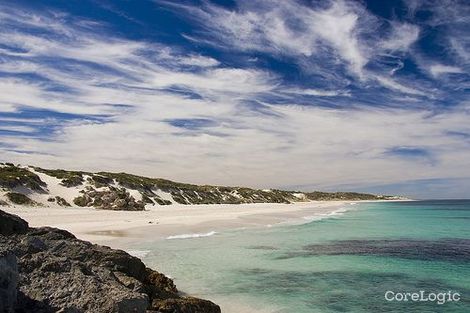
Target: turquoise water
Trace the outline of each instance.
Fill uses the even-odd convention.
[[[259,229],[231,231],[202,238],[160,241],[143,245],[139,249],[152,251],[143,259],[147,264],[174,278],[177,287],[194,295],[204,297],[221,304],[223,312],[356,312],[470,312],[470,201],[433,201],[369,203],[354,206],[342,216],[320,220],[301,225],[290,225]],[[395,292],[416,292],[423,289],[426,293],[459,292],[461,300],[440,305],[435,302],[386,302],[384,295],[387,290]]]

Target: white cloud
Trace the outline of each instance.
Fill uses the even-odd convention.
[[[420,30],[418,26],[409,24],[403,24],[393,23],[393,31],[388,39],[382,42],[381,45],[384,49],[391,50],[398,50],[407,51],[410,47],[419,37]]]
[[[164,71],[158,73],[154,73],[154,77],[152,83],[153,86],[162,88],[174,85],[183,85],[195,91],[212,96],[214,92],[224,96],[228,93],[247,94],[265,92],[272,90],[275,86],[269,82],[274,81],[269,74],[262,71],[231,68],[215,68],[199,73]]]
[[[14,125],[0,125],[0,131],[9,131],[16,132],[33,133],[35,130],[35,128],[26,126]]]
[[[282,91],[286,93],[298,94],[303,95],[313,96],[328,97],[332,97],[336,96],[345,95],[349,96],[349,94],[345,92],[340,91],[328,90],[312,89],[310,88],[306,89],[294,88],[291,88],[287,89],[283,89]]]
[[[357,34],[358,21],[360,17],[359,13],[355,12],[356,7],[352,7],[344,2],[335,2],[328,10],[317,12],[311,16],[312,26],[312,30],[316,30],[320,38],[327,42],[338,51],[341,58],[348,62],[352,72],[362,77],[362,70],[368,61],[364,48],[359,44],[359,40]],[[362,9],[360,12],[365,13]]]
[[[464,73],[464,71],[460,68],[455,66],[451,66],[439,64],[434,64],[429,67],[429,72],[430,72],[432,76],[437,77],[443,74],[456,73]]]
[[[181,64],[194,66],[205,67],[212,67],[220,65],[219,61],[212,58],[199,55],[191,55],[182,59],[180,62]]]
[[[382,76],[376,76],[376,80],[385,87],[391,89],[404,93],[413,95],[424,96],[430,96],[424,92],[414,88],[403,85],[390,78]]]
[[[451,46],[453,50],[460,59],[464,62],[468,62],[470,59],[470,53],[468,48],[470,45],[470,40],[466,39],[462,39],[461,35],[456,38],[452,38],[449,40]]]
[[[205,116],[220,121],[217,125],[199,132],[190,134],[164,123],[157,123],[154,119],[159,117],[161,107],[143,110],[136,115],[121,116],[112,123],[100,124],[81,124],[64,128],[57,141],[21,140],[8,138],[3,142],[17,145],[17,150],[37,151],[34,155],[23,154],[15,152],[4,152],[2,157],[21,162],[36,163],[45,166],[119,171],[128,170],[137,173],[199,183],[247,185],[261,187],[280,185],[298,185],[331,186],[339,182],[363,184],[394,182],[403,180],[445,176],[462,177],[469,174],[468,151],[458,139],[448,137],[445,132],[451,129],[461,132],[469,132],[468,116],[460,111],[450,112],[429,118],[429,111],[417,111],[384,109],[364,110],[337,110],[292,106],[270,107],[279,116],[257,116],[248,111],[244,114],[233,106],[231,112],[210,113],[210,107],[204,108]],[[434,151],[440,166],[402,159],[384,157],[384,152],[396,146],[409,146],[410,144]],[[83,151],[87,152],[87,158],[82,158]],[[229,137],[221,137],[214,133],[224,134]],[[49,156],[52,151],[57,156]]]

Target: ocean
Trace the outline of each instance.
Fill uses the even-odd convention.
[[[172,277],[179,289],[192,295],[209,299],[221,305],[222,311],[230,313],[253,312],[303,313],[310,312],[328,313],[333,312],[427,312],[470,313],[470,200],[443,200],[439,201],[426,201],[363,203],[345,206],[343,212],[322,218],[253,229],[228,230],[224,232],[213,232],[193,237],[184,235],[144,244],[137,249],[149,252],[143,259],[148,265]]]

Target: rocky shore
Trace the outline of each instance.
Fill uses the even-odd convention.
[[[54,228],[30,228],[27,222],[16,216],[0,211],[0,312],[15,313],[35,312],[40,313],[61,312],[78,313],[82,312],[97,313],[117,312],[122,313],[144,313],[220,313],[220,307],[207,300],[180,295],[172,280],[160,273],[149,268],[139,259],[122,251],[80,240],[67,231]]]

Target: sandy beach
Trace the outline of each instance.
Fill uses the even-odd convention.
[[[232,205],[185,205],[155,206],[143,211],[108,211],[89,208],[30,207],[19,207],[13,206],[3,208],[8,212],[18,215],[28,221],[31,227],[49,226],[68,230],[80,239],[91,241],[95,243],[106,244],[117,248],[127,246],[128,242],[165,239],[169,237],[206,236],[224,229],[270,226],[282,223],[290,222],[294,223],[312,220],[343,211],[351,202],[337,201],[315,201],[291,204],[269,204],[265,203]]]

